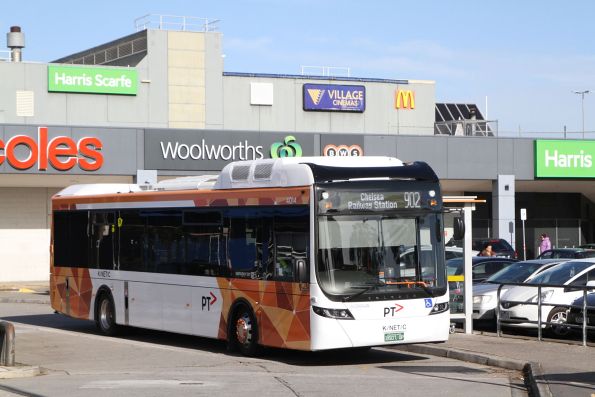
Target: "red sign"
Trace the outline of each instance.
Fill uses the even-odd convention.
[[[72,138],[64,136],[55,137],[48,141],[48,132],[47,127],[38,127],[38,140],[25,135],[16,135],[4,142],[0,139],[0,165],[5,161],[12,167],[18,170],[28,170],[37,164],[37,169],[41,171],[47,170],[49,165],[60,171],[66,171],[71,169],[77,164],[83,171],[96,171],[102,167],[104,159],[100,151],[104,145],[97,137],[84,137],[75,142]],[[17,158],[15,151],[18,146],[26,147],[30,154],[25,158]]]
[[[358,145],[353,145],[349,146],[345,145],[336,145],[330,144],[325,146],[322,152],[324,156],[334,157],[335,156],[363,156],[363,149]]]

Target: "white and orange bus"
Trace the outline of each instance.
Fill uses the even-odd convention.
[[[223,339],[246,355],[254,354],[261,345],[310,351],[448,340],[450,320],[444,254],[441,190],[437,176],[427,164],[419,162],[405,164],[392,157],[365,157],[347,158],[307,157],[241,161],[228,164],[218,176],[197,176],[162,181],[149,188],[126,184],[92,184],[67,187],[52,198],[51,285],[51,305],[56,311],[77,318],[94,320],[101,332],[111,336],[123,325]]]

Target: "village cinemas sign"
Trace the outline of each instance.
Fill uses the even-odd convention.
[[[37,139],[26,135],[16,135],[11,137],[5,142],[0,139],[0,165],[5,163],[16,170],[27,170],[35,167],[41,171],[46,171],[50,166],[54,169],[60,171],[67,171],[72,169],[76,166],[85,171],[96,171],[103,165],[104,159],[101,151],[103,147],[102,141],[95,137],[83,137],[76,141],[70,137],[64,136],[57,136],[49,139],[47,127],[38,127]]]

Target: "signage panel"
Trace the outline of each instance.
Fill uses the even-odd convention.
[[[57,92],[90,93],[125,95],[136,95],[138,87],[138,74],[136,69],[122,68],[90,67],[54,65],[48,65],[48,92]]]
[[[411,90],[405,90],[399,89],[395,91],[395,109],[407,109],[411,110],[415,109],[415,92]]]
[[[354,134],[321,134],[320,139],[321,155],[331,157],[344,157],[363,156],[364,139],[362,135]]]
[[[365,86],[357,85],[342,85],[320,84],[303,84],[303,109],[306,111],[333,111],[356,112],[365,112]]]
[[[535,159],[535,178],[595,178],[594,157],[595,159],[595,141],[578,140],[536,140],[534,153]]]
[[[313,156],[315,136],[311,134],[287,134],[248,132],[227,132],[223,134],[216,130],[176,131],[166,130],[145,130],[145,169],[170,170],[209,170],[218,171],[231,161],[251,160],[265,158]]]
[[[0,125],[0,174],[8,173],[15,174],[83,174],[106,175],[134,175],[138,168],[136,150],[129,150],[136,147],[137,141],[137,131],[133,129],[114,129],[93,127],[45,126],[38,126]]]
[[[426,206],[423,199],[424,193],[417,191],[402,191],[398,192],[390,191],[364,191],[360,192],[348,191],[337,191],[327,190],[322,193],[319,202],[319,209],[320,213],[338,212],[345,211],[376,211],[418,209]]]

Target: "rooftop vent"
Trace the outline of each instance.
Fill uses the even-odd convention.
[[[18,26],[12,26],[7,34],[7,46],[11,51],[11,62],[22,62],[22,54],[21,49],[25,47],[25,40],[24,33],[21,32],[21,28]]]

